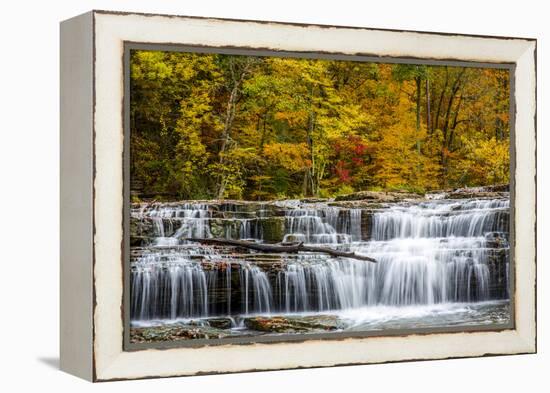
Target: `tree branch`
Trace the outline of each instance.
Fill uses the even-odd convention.
[[[366,256],[357,254],[353,252],[346,252],[324,247],[304,245],[303,243],[299,243],[286,245],[281,245],[263,244],[246,241],[211,238],[185,238],[186,241],[197,242],[205,244],[213,244],[226,245],[246,248],[262,252],[281,253],[315,252],[328,254],[332,256],[349,258],[376,263],[377,261],[373,258]]]

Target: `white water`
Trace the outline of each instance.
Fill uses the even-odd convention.
[[[450,201],[426,202],[410,206],[397,205],[375,215],[373,237],[376,241],[397,238],[438,238],[455,236],[466,237],[473,237],[482,236],[487,233],[507,229],[499,227],[498,220],[508,214],[509,200],[470,200],[466,201]]]
[[[321,203],[310,204],[290,203],[278,204],[285,217],[285,241],[300,241],[347,249],[377,258],[378,264],[355,260],[308,253],[285,256],[280,268],[274,271],[255,261],[254,257],[243,258],[224,248],[192,245],[181,239],[188,237],[212,237],[211,222],[230,213],[231,218],[221,218],[231,224],[224,232],[225,238],[237,237],[262,241],[262,232],[258,222],[273,213],[263,206],[252,209],[236,205],[224,206],[216,212],[217,205],[205,203],[187,203],[179,205],[161,205],[132,213],[135,220],[152,219],[156,238],[132,262],[132,319],[138,321],[161,319],[196,318],[215,315],[243,315],[276,313],[331,312],[371,315],[366,310],[405,310],[416,307],[435,307],[452,309],[451,304],[469,304],[508,297],[507,292],[492,289],[502,277],[497,275],[489,263],[494,251],[490,235],[501,232],[504,239],[507,232],[508,200],[448,200],[440,199],[427,202],[393,205],[374,214],[369,234],[364,232],[361,210],[334,207]],[[505,265],[504,283],[500,287],[507,287],[508,279]],[[236,223],[238,231],[230,229]]]
[[[340,208],[322,206],[324,207],[302,208],[297,208],[286,210],[286,234],[283,241],[300,241],[305,243],[324,244],[331,244],[348,243],[361,240],[361,209],[355,209],[343,210]]]

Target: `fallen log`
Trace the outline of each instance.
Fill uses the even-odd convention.
[[[366,256],[357,254],[353,252],[346,252],[324,247],[304,245],[303,243],[294,243],[286,245],[282,245],[264,244],[246,241],[212,238],[185,238],[186,241],[197,242],[204,244],[215,244],[241,247],[263,252],[280,253],[316,252],[328,254],[332,256],[349,258],[376,263],[377,261],[373,258]]]

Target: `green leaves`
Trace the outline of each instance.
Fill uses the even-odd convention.
[[[429,67],[425,65],[397,64],[393,66],[393,79],[400,82],[413,80],[418,78],[422,79],[426,79],[429,74]]]

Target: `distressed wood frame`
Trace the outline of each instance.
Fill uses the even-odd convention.
[[[509,116],[511,120],[510,133],[511,145],[515,139],[514,119],[515,115],[515,81],[514,76],[516,67],[514,63],[487,63],[468,61],[387,57],[310,52],[290,52],[278,50],[261,50],[246,48],[226,48],[202,46],[193,46],[174,44],[160,44],[124,42],[124,99],[123,112],[124,134],[123,181],[124,185],[123,234],[124,291],[123,296],[124,328],[124,350],[132,350],[154,348],[195,347],[210,345],[288,342],[305,341],[304,335],[294,334],[263,335],[251,337],[233,337],[169,341],[154,343],[132,343],[130,339],[130,273],[131,268],[130,257],[130,185],[131,181],[130,166],[130,142],[131,138],[130,121],[130,63],[131,51],[138,50],[177,51],[195,53],[221,53],[231,55],[268,56],[339,60],[344,61],[373,62],[382,62],[386,64],[423,64],[433,66],[449,66],[499,69],[508,71],[510,82],[510,101]],[[510,321],[499,324],[444,327],[390,329],[366,331],[351,331],[323,333],[307,333],[307,339],[340,339],[354,337],[393,336],[449,332],[498,331],[514,328],[514,297],[510,298]],[[510,258],[509,293],[513,293],[515,273],[514,242],[515,237],[514,224],[514,206],[512,201],[510,212]],[[511,148],[510,173],[514,173],[515,161],[515,150]],[[510,184],[510,198],[513,202],[515,192],[515,183],[512,177]]]
[[[536,352],[536,40],[531,39],[475,36],[359,28],[293,24],[92,11],[61,23],[61,353],[61,369],[86,379],[96,381],[344,365]],[[512,251],[515,262],[514,328],[498,331],[470,331],[361,337],[313,338],[300,342],[251,343],[247,345],[227,343],[213,346],[131,350],[124,346],[124,189],[124,69],[125,46],[134,43],[152,45],[208,47],[220,50],[248,50],[341,56],[362,56],[385,62],[408,58],[411,62],[487,63],[514,68],[513,127],[516,134],[511,149],[513,154],[512,175],[517,192],[511,194],[511,201],[518,214],[513,215],[514,238]]]

